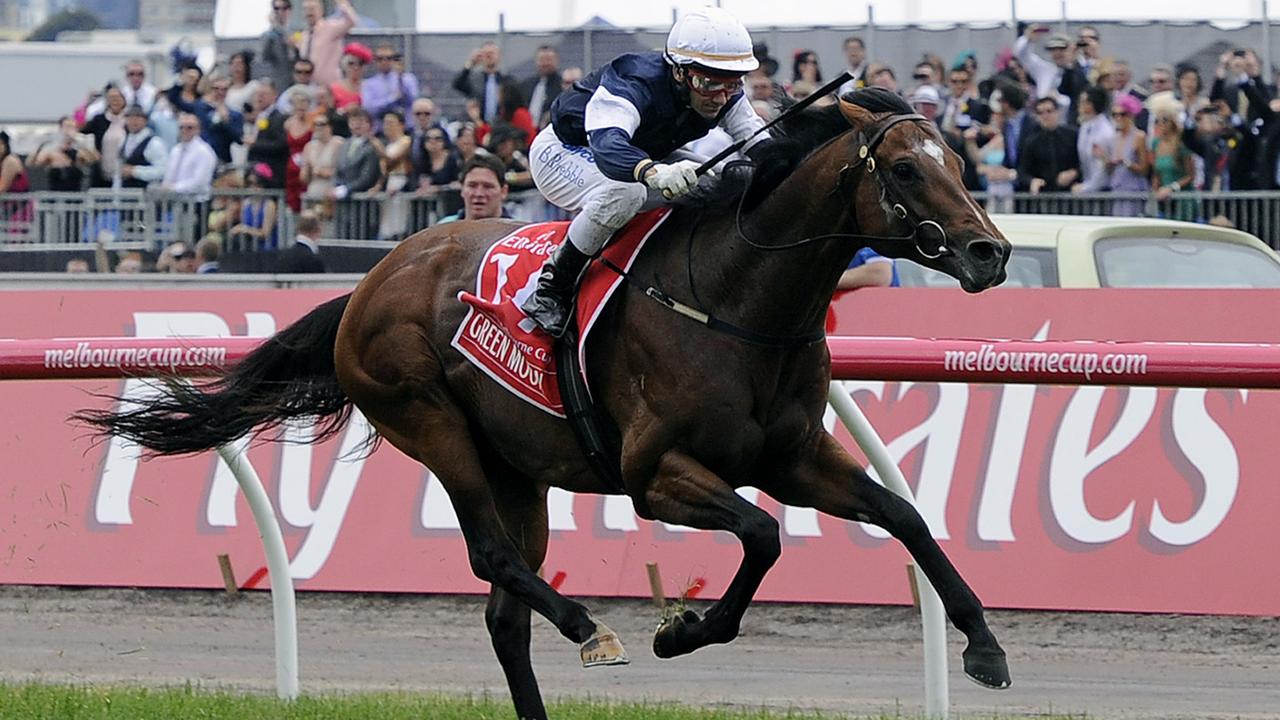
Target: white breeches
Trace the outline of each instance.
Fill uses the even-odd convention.
[[[597,168],[590,148],[565,144],[555,134],[550,124],[537,135],[529,151],[530,169],[535,185],[549,202],[568,211],[578,213],[571,223],[568,234],[569,239],[580,252],[593,256],[601,250],[612,235],[639,212],[649,195],[646,185],[633,182],[621,182],[608,178]]]

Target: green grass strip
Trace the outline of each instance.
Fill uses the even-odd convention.
[[[305,696],[291,703],[270,696],[190,687],[168,689],[0,683],[0,718],[8,720],[252,720],[514,720],[514,712],[507,697],[465,697],[403,693],[372,693]],[[557,720],[913,720],[912,716],[852,716],[806,712],[729,709],[696,709],[668,703],[595,702],[590,700],[567,700],[549,704],[549,714]],[[1083,720],[1081,715],[1037,715],[1035,720]],[[987,716],[987,720],[1021,720],[1012,716]]]

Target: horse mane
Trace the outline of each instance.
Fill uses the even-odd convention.
[[[748,153],[751,161],[729,163],[717,181],[703,183],[698,190],[677,202],[678,205],[709,210],[721,209],[738,203],[740,196],[744,212],[753,209],[799,167],[806,157],[829,141],[850,129],[851,125],[835,103],[820,107],[811,107],[777,124],[770,130],[771,140],[751,149]],[[842,99],[873,113],[910,113],[914,110],[897,93],[878,87],[870,87],[846,93]]]

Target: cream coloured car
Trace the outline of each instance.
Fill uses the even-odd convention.
[[[1158,219],[1028,214],[992,215],[992,219],[1014,246],[1004,287],[1123,288],[1178,287],[1231,288],[1280,288],[1280,255],[1256,237],[1241,231],[1214,226]],[[957,287],[956,280],[908,261],[897,261],[901,284],[908,287]]]

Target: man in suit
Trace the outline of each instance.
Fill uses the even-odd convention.
[[[460,72],[453,78],[452,87],[467,97],[476,100],[480,105],[482,118],[490,124],[499,113],[499,89],[504,76],[498,69],[501,61],[500,51],[496,42],[488,41],[475,50]]]
[[[342,203],[353,194],[370,191],[379,183],[381,176],[379,153],[371,137],[372,121],[367,111],[359,106],[354,106],[348,111],[347,118],[352,134],[351,138],[343,145],[336,167],[334,188],[330,191],[331,197],[339,202],[337,209],[337,223],[339,236],[344,239],[370,239],[375,237],[378,224],[376,203],[365,199]]]
[[[1071,185],[1080,175],[1080,165],[1077,147],[1077,130],[1061,123],[1061,115],[1057,99],[1052,97],[1038,99],[1035,105],[1036,118],[1040,126],[1024,144],[1018,159],[1018,182],[1026,181],[1028,190],[1032,193],[1069,191]]]
[[[271,78],[260,78],[254,96],[254,107],[259,111],[255,129],[256,133],[251,140],[246,139],[245,143],[248,147],[248,163],[250,167],[260,162],[268,164],[272,171],[272,177],[267,186],[273,188],[283,188],[286,167],[289,156],[289,151],[285,127],[285,115],[275,108],[279,92]]]
[[[299,215],[295,243],[278,253],[275,271],[278,274],[312,274],[325,273],[327,270],[317,243],[321,233],[321,223],[314,211],[306,210]]]
[[[1017,170],[1021,153],[1028,139],[1038,127],[1033,114],[1026,109],[1027,95],[1018,85],[1010,83],[1002,83],[998,89],[1002,113],[1005,120],[1001,129],[1005,148],[1003,165],[1012,170]],[[1014,178],[1015,189],[1021,192],[1028,189],[1029,178],[1019,177]]]
[[[561,81],[558,51],[550,45],[542,45],[537,50],[535,56],[536,76],[527,79],[520,85],[525,97],[529,98],[528,109],[538,128],[544,128],[550,121],[550,110],[552,103],[561,92]]]

